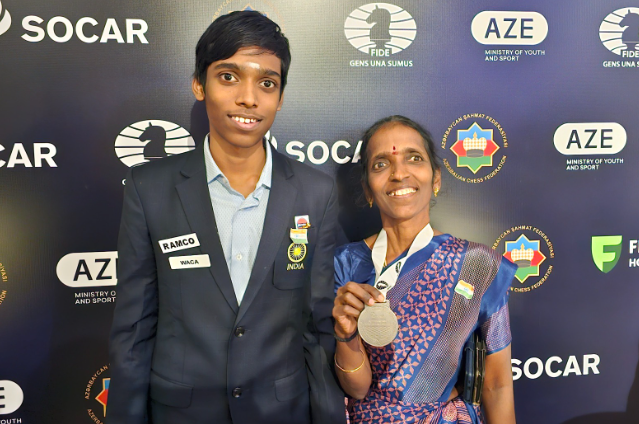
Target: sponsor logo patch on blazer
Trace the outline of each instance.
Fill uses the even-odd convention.
[[[193,234],[189,234],[168,239],[160,240],[158,242],[163,253],[169,253],[194,247],[200,246],[200,243],[196,234],[192,233]]]
[[[211,266],[210,259],[208,254],[201,255],[194,255],[171,257],[169,258],[169,262],[172,270],[173,269],[203,268]]]

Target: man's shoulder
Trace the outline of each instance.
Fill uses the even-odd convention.
[[[135,180],[137,181],[141,179],[146,180],[150,179],[155,180],[166,178],[173,178],[173,175],[183,169],[187,161],[192,160],[192,156],[201,153],[201,149],[196,148],[196,149],[183,153],[169,156],[161,159],[157,159],[137,166],[131,169],[131,173]],[[204,163],[204,159],[202,157],[202,163]]]

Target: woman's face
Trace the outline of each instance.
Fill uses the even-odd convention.
[[[424,225],[429,222],[429,209],[433,187],[439,187],[441,183],[439,170],[433,173],[428,154],[423,141],[419,133],[413,129],[400,124],[392,123],[384,126],[373,135],[369,142],[368,147],[369,162],[368,167],[368,182],[370,190],[369,196],[372,196],[381,213],[383,224],[390,225],[409,220],[415,219],[417,223]]]

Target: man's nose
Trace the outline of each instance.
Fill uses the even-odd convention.
[[[256,87],[248,83],[240,84],[238,94],[237,92],[236,104],[248,108],[253,108],[257,106],[257,102]]]

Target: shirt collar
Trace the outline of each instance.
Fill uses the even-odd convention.
[[[205,163],[206,167],[207,183],[210,184],[215,180],[222,177],[227,181],[226,177],[219,168],[212,156],[209,145],[209,135],[205,137],[204,147]],[[271,147],[267,141],[263,141],[266,147],[266,160],[259,179],[256,185],[256,189],[262,186],[269,189],[271,188],[272,174],[272,156]]]

